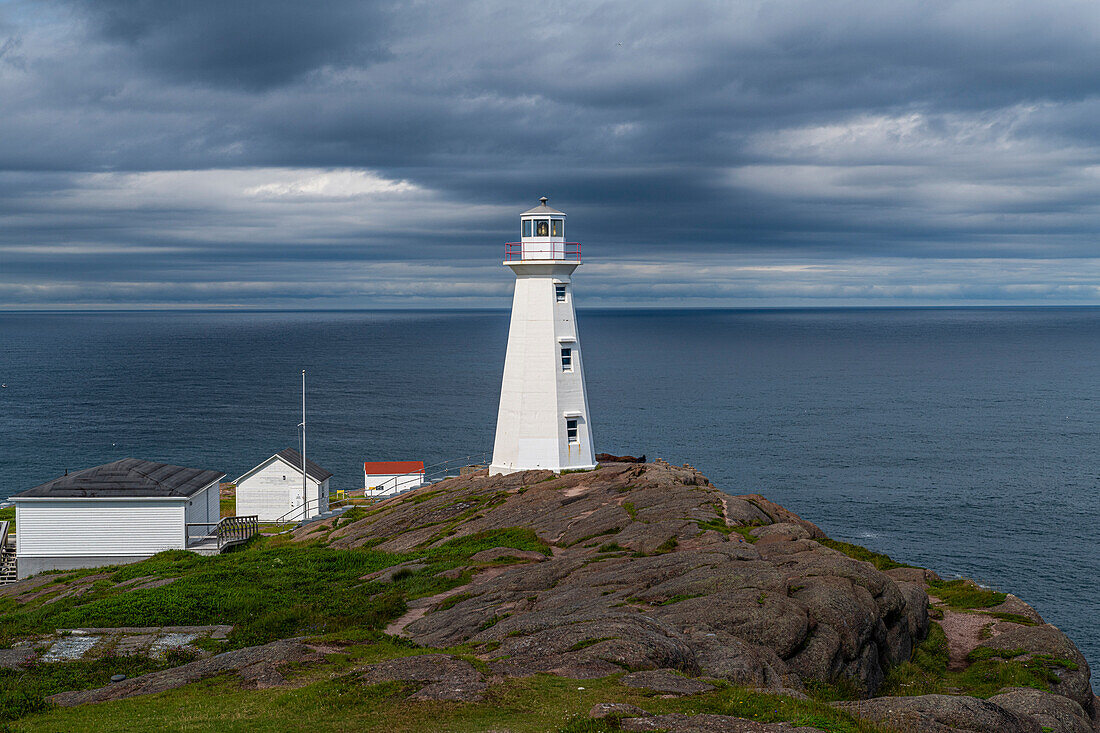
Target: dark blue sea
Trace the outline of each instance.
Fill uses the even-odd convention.
[[[1073,638],[1095,667],[1100,655],[1100,403],[1100,308],[627,311],[582,310],[578,316],[597,450],[691,463],[731,493],[760,492],[820,525],[831,537],[858,543],[948,576],[962,574],[1023,597]],[[507,312],[0,313],[0,459],[0,498],[76,469],[131,456],[225,471],[231,480],[278,450],[298,444],[300,369],[308,370],[308,448],[310,456],[335,473],[334,488],[361,488],[363,460],[424,459],[428,464],[491,449],[508,323]]]

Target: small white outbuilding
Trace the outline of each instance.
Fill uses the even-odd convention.
[[[273,455],[238,478],[236,482],[236,515],[257,515],[260,522],[284,519],[301,520],[311,518],[327,512],[329,508],[329,481],[333,474],[310,460],[305,460],[306,483],[304,496],[302,475],[303,459],[299,452],[289,447]]]
[[[425,468],[423,461],[391,461],[387,462],[364,462],[365,488],[369,495],[375,496],[392,495],[403,491],[421,486],[424,482]]]
[[[10,497],[16,506],[17,572],[20,579],[48,570],[86,568],[140,561],[167,549],[186,549],[210,532],[219,520],[220,508],[218,483],[226,474],[217,471],[196,469],[132,458],[128,458],[69,474]]]

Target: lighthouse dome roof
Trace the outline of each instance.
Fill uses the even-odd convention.
[[[558,210],[548,206],[546,203],[548,200],[545,196],[540,199],[540,205],[524,212],[520,216],[539,215],[554,215],[565,216],[564,212]]]

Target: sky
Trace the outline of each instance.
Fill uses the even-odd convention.
[[[0,0],[0,309],[508,307],[513,277],[501,264],[504,243],[518,238],[518,215],[544,197],[568,214],[567,238],[582,242],[585,262],[575,276],[579,306],[734,307],[1037,304],[1100,305],[1100,5],[1093,0],[658,2],[251,2],[244,0]]]

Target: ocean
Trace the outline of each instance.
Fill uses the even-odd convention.
[[[830,535],[951,576],[962,575],[1022,597],[1074,639],[1095,668],[1100,656],[1100,450],[1100,308],[916,308],[912,309],[579,310],[578,321],[597,451],[690,463],[729,493],[760,492],[821,526]],[[231,480],[280,449],[298,445],[301,369],[307,369],[308,455],[334,473],[333,488],[360,488],[364,460],[422,460],[430,464],[491,450],[507,333],[507,311],[357,312],[229,312],[0,313],[0,498],[77,469],[131,456],[225,471]]]

